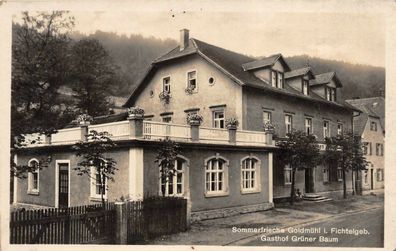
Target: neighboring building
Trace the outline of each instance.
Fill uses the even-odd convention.
[[[108,154],[117,161],[116,183],[109,183],[108,200],[114,200],[123,196],[139,199],[146,195],[158,195],[160,191],[159,168],[154,161],[156,150],[160,144],[158,140],[167,136],[181,143],[183,151],[176,164],[181,173],[165,186],[167,195],[188,197],[191,204],[191,210],[194,217],[206,218],[225,214],[229,212],[244,212],[270,208],[274,199],[288,197],[290,193],[290,169],[279,165],[277,157],[273,155],[275,148],[271,140],[272,135],[263,133],[263,125],[268,122],[275,125],[278,136],[283,137],[291,130],[303,130],[318,137],[323,151],[323,139],[352,128],[352,113],[356,109],[343,101],[341,91],[342,84],[334,73],[314,75],[310,67],[292,70],[280,53],[263,59],[256,59],[217,47],[189,37],[188,30],[182,30],[180,45],[154,61],[123,107],[139,106],[145,110],[145,121],[141,124],[124,113],[97,118],[93,125],[80,127],[76,125],[52,135],[51,141],[17,151],[17,163],[33,165],[48,153],[52,156],[51,166],[36,173],[30,173],[27,181],[16,181],[16,202],[61,206],[84,204],[98,199],[97,186],[83,177],[76,175],[72,170],[78,161],[70,147],[77,141],[83,139],[87,130],[108,131],[118,143],[118,149]],[[305,193],[337,191],[342,191],[342,178],[339,171],[332,172],[325,166],[320,166],[313,170],[298,171],[296,175],[296,188]],[[190,113],[197,113],[203,116],[203,124],[199,127],[187,125],[186,118]],[[225,128],[228,118],[238,118],[239,126],[237,131]],[[350,191],[352,183],[346,182]]]
[[[354,121],[354,132],[362,137],[363,146],[363,150],[366,158],[370,163],[367,171],[362,171],[361,176],[363,190],[367,190],[384,189],[384,160],[385,126],[385,99],[382,97],[375,97],[373,98],[367,98],[348,100],[346,101],[363,112],[355,114]]]

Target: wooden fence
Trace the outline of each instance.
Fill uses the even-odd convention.
[[[128,226],[127,229],[128,243],[133,243],[139,240],[154,238],[162,235],[171,234],[187,230],[187,200],[180,198],[167,198],[144,199],[144,201],[130,202],[127,203],[127,207],[128,217],[127,222]]]
[[[17,211],[11,213],[10,224],[10,244],[58,244],[121,243],[117,236],[121,236],[122,225],[125,224],[126,234],[125,242],[130,243],[157,237],[162,235],[171,234],[187,230],[187,200],[180,198],[167,198],[155,198],[145,199],[144,201],[126,202],[123,205],[126,209],[127,214],[123,213],[114,203],[106,203],[104,208],[99,204],[56,209],[54,208],[35,210]]]
[[[10,244],[75,244],[98,243],[112,243],[114,239],[115,220],[116,214],[114,203],[106,203],[104,208],[99,204],[55,209],[55,208],[35,210],[20,211],[12,212],[10,220]]]

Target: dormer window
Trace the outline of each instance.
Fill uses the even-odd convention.
[[[170,83],[170,77],[166,77],[164,78],[163,79],[163,92],[169,93],[171,92]]]
[[[303,78],[302,87],[302,91],[304,95],[308,95],[309,93],[309,81],[304,79]]]
[[[335,88],[327,87],[325,88],[326,96],[326,100],[331,101],[336,101],[336,92]]]
[[[282,89],[284,84],[284,74],[281,72],[277,72],[279,71],[272,70],[271,73],[271,86],[273,87]]]
[[[277,84],[277,88],[281,88],[282,89],[283,87],[284,77],[283,73],[279,72],[278,73]]]
[[[272,87],[276,87],[277,83],[277,72],[275,71],[271,71],[271,83]]]

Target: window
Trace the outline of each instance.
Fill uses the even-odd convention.
[[[326,88],[326,100],[331,101],[331,95],[330,88]]]
[[[187,87],[192,90],[196,92],[197,90],[197,88],[196,71],[192,71],[187,73]]]
[[[174,168],[177,172],[167,180],[160,180],[161,191],[160,192],[162,195],[162,191],[165,191],[165,196],[182,196],[184,193],[184,181],[185,163],[186,163],[183,159],[179,158],[176,159]]]
[[[381,144],[377,143],[376,143],[376,156],[380,156],[381,154],[380,150],[381,151],[380,145],[381,147]]]
[[[280,72],[278,72],[277,77],[277,86],[275,87],[282,89],[284,85],[283,82],[284,84],[284,74]]]
[[[286,114],[285,116],[285,120],[286,134],[291,133],[292,129],[292,115]]]
[[[172,123],[172,115],[163,115],[162,118],[162,122],[168,123]]]
[[[218,128],[225,128],[225,121],[224,110],[219,110],[217,111],[213,111],[213,127]]]
[[[98,172],[97,168],[93,166],[92,166],[90,172],[91,170],[91,179],[92,177],[91,187],[90,192],[91,190],[91,198],[93,198],[97,199],[101,198],[102,190],[101,181],[103,177],[103,172]],[[104,181],[104,190],[103,197],[106,198],[107,198],[107,188],[106,190],[107,183],[107,179],[105,176]],[[101,163],[105,164],[105,160]]]
[[[339,181],[343,181],[343,173],[342,168],[338,167],[337,170],[337,180]]]
[[[381,156],[385,155],[384,154],[384,146],[382,143],[380,146]]]
[[[208,79],[209,85],[214,85],[215,84],[215,80],[214,77],[211,77]]]
[[[372,155],[372,144],[370,141],[368,144],[368,155]]]
[[[377,131],[377,123],[372,121],[370,124],[370,130],[373,131]]]
[[[39,190],[39,162],[37,159],[33,159],[28,162],[29,167],[32,167],[32,169],[28,174],[28,193],[33,194],[38,194]]]
[[[331,101],[335,101],[336,99],[336,92],[334,88],[326,87],[325,91],[326,95],[326,100]]]
[[[339,123],[337,125],[337,134],[340,135],[343,133],[343,124]]]
[[[308,80],[303,79],[302,86],[302,91],[304,95],[308,95],[309,94],[309,90],[308,87],[309,89],[309,84]]]
[[[171,92],[170,83],[170,77],[166,77],[164,78],[163,79],[163,92],[169,93]]]
[[[277,85],[277,72],[275,71],[271,71],[271,83],[272,87],[276,87]]]
[[[329,169],[328,167],[324,167],[323,170],[323,182],[329,182]]]
[[[328,137],[326,138],[330,137],[330,134],[329,121],[324,121],[323,124],[323,136],[324,138]]]
[[[377,169],[377,181],[383,181],[384,180],[383,173],[383,169]]]
[[[205,195],[210,196],[225,195],[228,190],[227,185],[228,187],[228,162],[224,159],[220,158],[217,156],[206,161],[205,172]]]
[[[284,168],[284,184],[287,185],[292,183],[292,167],[291,169],[289,165],[286,165]]]
[[[271,112],[265,111],[263,111],[263,123],[264,125],[272,122],[272,116]]]
[[[241,167],[241,184],[242,192],[257,192],[259,189],[260,180],[259,182],[260,161],[257,158],[253,157],[247,157],[242,160]]]
[[[368,184],[368,173],[366,170],[364,173],[364,183],[367,184]]]
[[[336,95],[335,90],[333,87],[331,90],[331,101],[336,101]]]
[[[368,155],[368,142],[363,142],[363,153],[364,155]]]
[[[305,121],[305,131],[307,135],[309,135],[313,133],[312,128],[312,119],[310,118],[306,118]]]

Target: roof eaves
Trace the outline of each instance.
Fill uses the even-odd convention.
[[[197,51],[196,49],[195,51],[194,51],[187,53],[179,55],[176,55],[172,57],[161,60],[153,61],[153,64],[158,64],[164,62],[165,62],[176,59],[187,56],[192,55],[198,52]]]
[[[136,86],[132,91],[131,95],[130,96],[122,107],[127,108],[129,107],[130,101],[131,103],[135,95],[139,89],[143,84],[146,79],[150,74],[156,68],[155,64],[150,64],[150,65],[146,71],[143,75],[143,76]]]
[[[271,91],[280,94],[282,94],[290,96],[307,100],[316,102],[320,102],[326,104],[336,106],[340,108],[348,109],[349,110],[360,111],[360,110],[352,106],[328,101],[322,98],[313,98],[313,97],[301,94],[301,95],[280,89],[269,86],[263,86],[255,84],[249,83],[247,83],[247,86],[254,88],[256,88]]]

